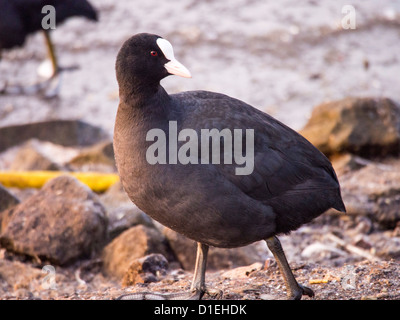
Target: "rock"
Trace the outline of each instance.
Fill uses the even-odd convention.
[[[9,221],[13,211],[12,208],[13,208],[20,203],[20,200],[0,184],[0,235],[5,228]]]
[[[374,216],[376,220],[380,223],[380,225],[388,229],[394,229],[400,220],[400,193],[392,196],[387,196],[377,199],[376,204],[376,213]]]
[[[131,227],[137,225],[142,224],[149,227],[154,227],[153,220],[135,205],[134,205],[125,192],[120,181],[118,181],[109,188],[104,194],[100,195],[101,200],[107,210],[108,220],[108,229],[109,239],[112,239]]]
[[[21,203],[38,192],[41,189],[33,188],[26,188],[22,189],[15,187],[9,187],[8,189],[12,191],[20,200]]]
[[[106,207],[109,211],[119,208],[122,205],[133,205],[131,200],[129,198],[124,190],[120,181],[119,181],[114,184],[102,195],[101,196],[102,202]]]
[[[6,291],[12,291],[23,288],[28,290],[34,287],[39,285],[45,276],[40,269],[32,267],[28,264],[23,263],[16,261],[11,261],[4,259],[0,259],[0,282],[4,289],[4,285],[8,290]]]
[[[170,252],[165,238],[158,230],[141,225],[138,225],[127,230],[121,234],[105,247],[102,253],[103,267],[106,273],[117,278],[122,279],[129,268],[135,260],[153,253],[158,253],[164,255],[169,260],[174,260]]]
[[[398,155],[400,152],[400,105],[388,98],[346,98],[342,100],[325,103],[318,106],[313,110],[311,118],[300,133],[312,143],[321,151],[329,156],[338,153],[343,153],[347,152],[366,157],[393,155]]]
[[[6,228],[14,212],[14,207],[12,207],[8,210],[7,210],[0,212],[0,237],[2,233]],[[0,243],[0,248],[1,246],[1,241]]]
[[[107,222],[104,208],[100,202],[98,196],[87,187],[71,176],[62,176],[53,179],[46,183],[42,189],[22,203],[12,209],[13,211],[0,237],[0,244],[8,250],[18,253],[49,261],[54,264],[63,265],[73,262],[80,258],[88,257],[102,246],[106,238]]]
[[[331,158],[332,164],[337,175],[340,176],[345,174],[351,171],[354,171],[359,169],[367,165],[367,164],[364,159],[348,153],[344,154],[333,155]]]
[[[58,169],[66,170],[65,164],[78,154],[79,150],[76,148],[62,146],[47,141],[43,141],[32,138],[16,146],[10,148],[0,154],[0,164],[4,169],[13,170],[60,170]]]
[[[266,252],[260,253],[257,247],[257,243],[248,246],[229,249],[210,247],[208,255],[207,266],[207,270],[218,270],[226,268],[231,268],[249,265],[256,262],[264,261],[266,257]],[[193,241],[166,227],[162,227],[163,233],[167,239],[175,255],[182,266],[184,270],[193,270],[195,266],[197,244]]]
[[[84,149],[75,157],[68,162],[68,167],[73,171],[88,171],[111,172],[116,172],[116,168],[115,163],[113,147],[112,141],[106,140]]]
[[[371,220],[376,221],[382,226],[386,228],[394,228],[400,219],[400,213],[399,209],[400,203],[400,160],[395,160],[384,163],[371,163],[359,170],[340,177],[343,198],[349,214],[359,214],[368,216]]]
[[[4,187],[0,184],[0,213],[5,210],[16,205],[20,203],[20,200],[14,195]],[[1,226],[1,222],[0,220],[0,224]],[[1,220],[1,215],[0,218]],[[1,232],[1,228],[0,230]]]
[[[108,212],[107,211],[108,223],[108,238],[113,239],[126,230],[134,226],[139,225],[144,225],[150,227],[154,227],[153,220],[142,211],[136,206],[131,203],[131,204],[121,206]]]
[[[361,234],[359,234],[353,238],[353,245],[357,247],[359,247],[365,250],[369,250],[373,247],[372,245],[365,235]]]
[[[195,263],[196,257],[196,253],[197,245],[195,241],[191,240],[180,234],[170,229],[159,224],[156,225],[161,231],[166,238],[174,254],[184,270],[194,270]],[[208,262],[206,267],[211,269],[210,263]],[[212,247],[209,251],[209,257],[211,252]]]
[[[372,227],[373,225],[371,221],[372,220],[367,217],[360,216],[355,219],[356,226],[353,230],[355,234],[368,234],[372,231]]]
[[[9,165],[9,170],[17,171],[42,170],[51,170],[55,171],[64,169],[58,164],[46,155],[40,150],[40,145],[37,140],[30,140],[25,143],[18,149],[10,166]]]
[[[392,236],[392,237],[396,237],[400,238],[400,222],[397,222],[396,226],[393,231]]]
[[[389,260],[393,259],[398,261],[400,258],[400,237],[393,237],[391,232],[389,233],[381,232],[377,232],[368,236],[369,241],[373,247],[375,255],[385,260]]]
[[[311,259],[314,261],[319,260],[317,261],[321,261],[327,258],[329,258],[328,259],[332,257],[332,255],[337,256],[346,256],[346,252],[343,251],[333,246],[324,244],[320,242],[314,242],[303,249],[301,253],[301,257],[305,259]]]
[[[79,120],[53,120],[48,121],[3,127],[0,128],[0,152],[6,149],[21,143],[32,138],[36,138],[40,140],[53,142],[53,143],[65,146],[88,146],[109,138],[107,133],[100,128]]]
[[[156,282],[160,275],[165,275],[168,268],[168,262],[166,258],[161,254],[151,254],[146,256],[139,259],[134,260],[129,267],[122,280],[122,286],[130,286],[134,285],[138,283],[143,283]]]

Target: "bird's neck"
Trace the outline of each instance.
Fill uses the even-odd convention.
[[[140,108],[141,106],[145,105],[157,95],[160,87],[159,83],[150,84],[146,83],[138,82],[131,82],[130,84],[128,80],[124,82],[119,84],[119,96],[121,101],[134,107]]]
[[[151,118],[166,119],[168,118],[170,97],[163,87],[159,83],[152,85],[136,83],[135,87],[131,85],[127,87],[119,85],[119,94],[120,102],[119,109],[125,109],[121,111],[130,117],[136,118],[136,121],[142,121],[139,119],[147,119]]]

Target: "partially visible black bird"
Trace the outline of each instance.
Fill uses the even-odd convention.
[[[98,16],[97,12],[87,0],[0,0],[0,60],[2,51],[6,49],[11,49],[15,47],[19,47],[23,45],[28,35],[40,30],[43,31],[52,67],[52,74],[50,77],[57,75],[60,70],[57,59],[56,53],[50,37],[50,29],[46,30],[42,29],[42,19],[47,15],[42,12],[42,8],[47,5],[55,7],[56,17],[55,21],[57,26],[62,23],[70,17],[81,16],[93,21],[98,21]]]
[[[190,77],[189,71],[175,59],[172,46],[167,40],[153,34],[138,34],[127,40],[119,51],[116,62],[116,71],[120,97],[114,132],[114,148],[117,166],[124,189],[135,204],[150,216],[164,225],[198,242],[197,258],[194,279],[189,293],[168,295],[162,298],[201,298],[205,290],[205,275],[208,247],[212,246],[228,248],[242,246],[261,240],[266,240],[268,246],[276,259],[287,287],[287,293],[290,299],[299,299],[304,295],[313,296],[313,291],[298,284],[293,275],[279,241],[275,235],[289,233],[331,208],[345,212],[338,180],[329,160],[302,136],[272,117],[241,101],[222,94],[205,91],[190,91],[169,95],[160,84],[160,80],[171,74]],[[220,135],[223,130],[239,133],[241,140],[239,155],[247,148],[253,147],[253,170],[239,175],[233,162],[204,161],[203,152],[184,147],[192,137],[201,136],[204,130],[213,130],[219,144],[210,151],[223,159],[226,154],[225,145],[232,146],[232,141]],[[156,161],[148,155],[149,148],[154,148],[155,140],[160,146],[157,156],[162,160],[164,151],[168,153],[167,161]],[[156,293],[137,293],[119,297],[123,299],[160,298]],[[184,157],[189,150],[194,153],[188,162],[177,161],[171,150],[179,153],[182,147]],[[254,130],[253,144],[244,137],[247,129]],[[156,141],[155,132],[165,132],[165,139],[160,135]],[[171,130],[171,123],[175,125],[177,130]],[[162,143],[168,147],[162,152]]]

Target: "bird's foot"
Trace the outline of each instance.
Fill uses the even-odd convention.
[[[309,288],[298,284],[298,286],[295,290],[291,290],[288,294],[288,298],[291,300],[300,300],[304,294],[312,298],[313,296],[314,298],[314,291]]]
[[[139,292],[128,294],[122,295],[115,299],[118,300],[201,300],[204,294],[206,294],[215,299],[221,299],[223,292],[220,290],[215,289],[213,290],[205,290],[195,289],[186,292],[172,293],[163,293],[143,292]]]

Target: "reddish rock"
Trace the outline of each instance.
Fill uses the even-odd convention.
[[[86,186],[73,177],[61,176],[51,180],[38,192],[19,205],[13,208],[6,225],[2,230],[0,238],[0,244],[8,250],[18,253],[49,261],[55,264],[63,265],[84,257],[88,257],[105,242],[107,226],[104,208],[100,202],[98,196]]]
[[[122,280],[122,286],[130,286],[134,285],[138,283],[145,283],[154,282],[158,280],[159,276],[165,275],[168,268],[168,261],[163,255],[159,254],[151,254],[142,258],[134,260],[129,267]]]
[[[393,155],[400,155],[400,105],[392,100],[385,98],[354,98],[350,97],[342,100],[325,103],[318,106],[313,110],[312,115],[305,127],[301,130],[301,134],[317,147],[321,151],[329,156],[334,154],[347,152],[366,157]]]
[[[138,225],[125,231],[117,237],[103,249],[102,256],[103,264],[105,272],[110,275],[122,279],[129,268],[135,260],[153,253],[159,253],[170,259],[172,259],[171,255],[169,251],[165,237],[156,229],[147,227],[142,225]]]

